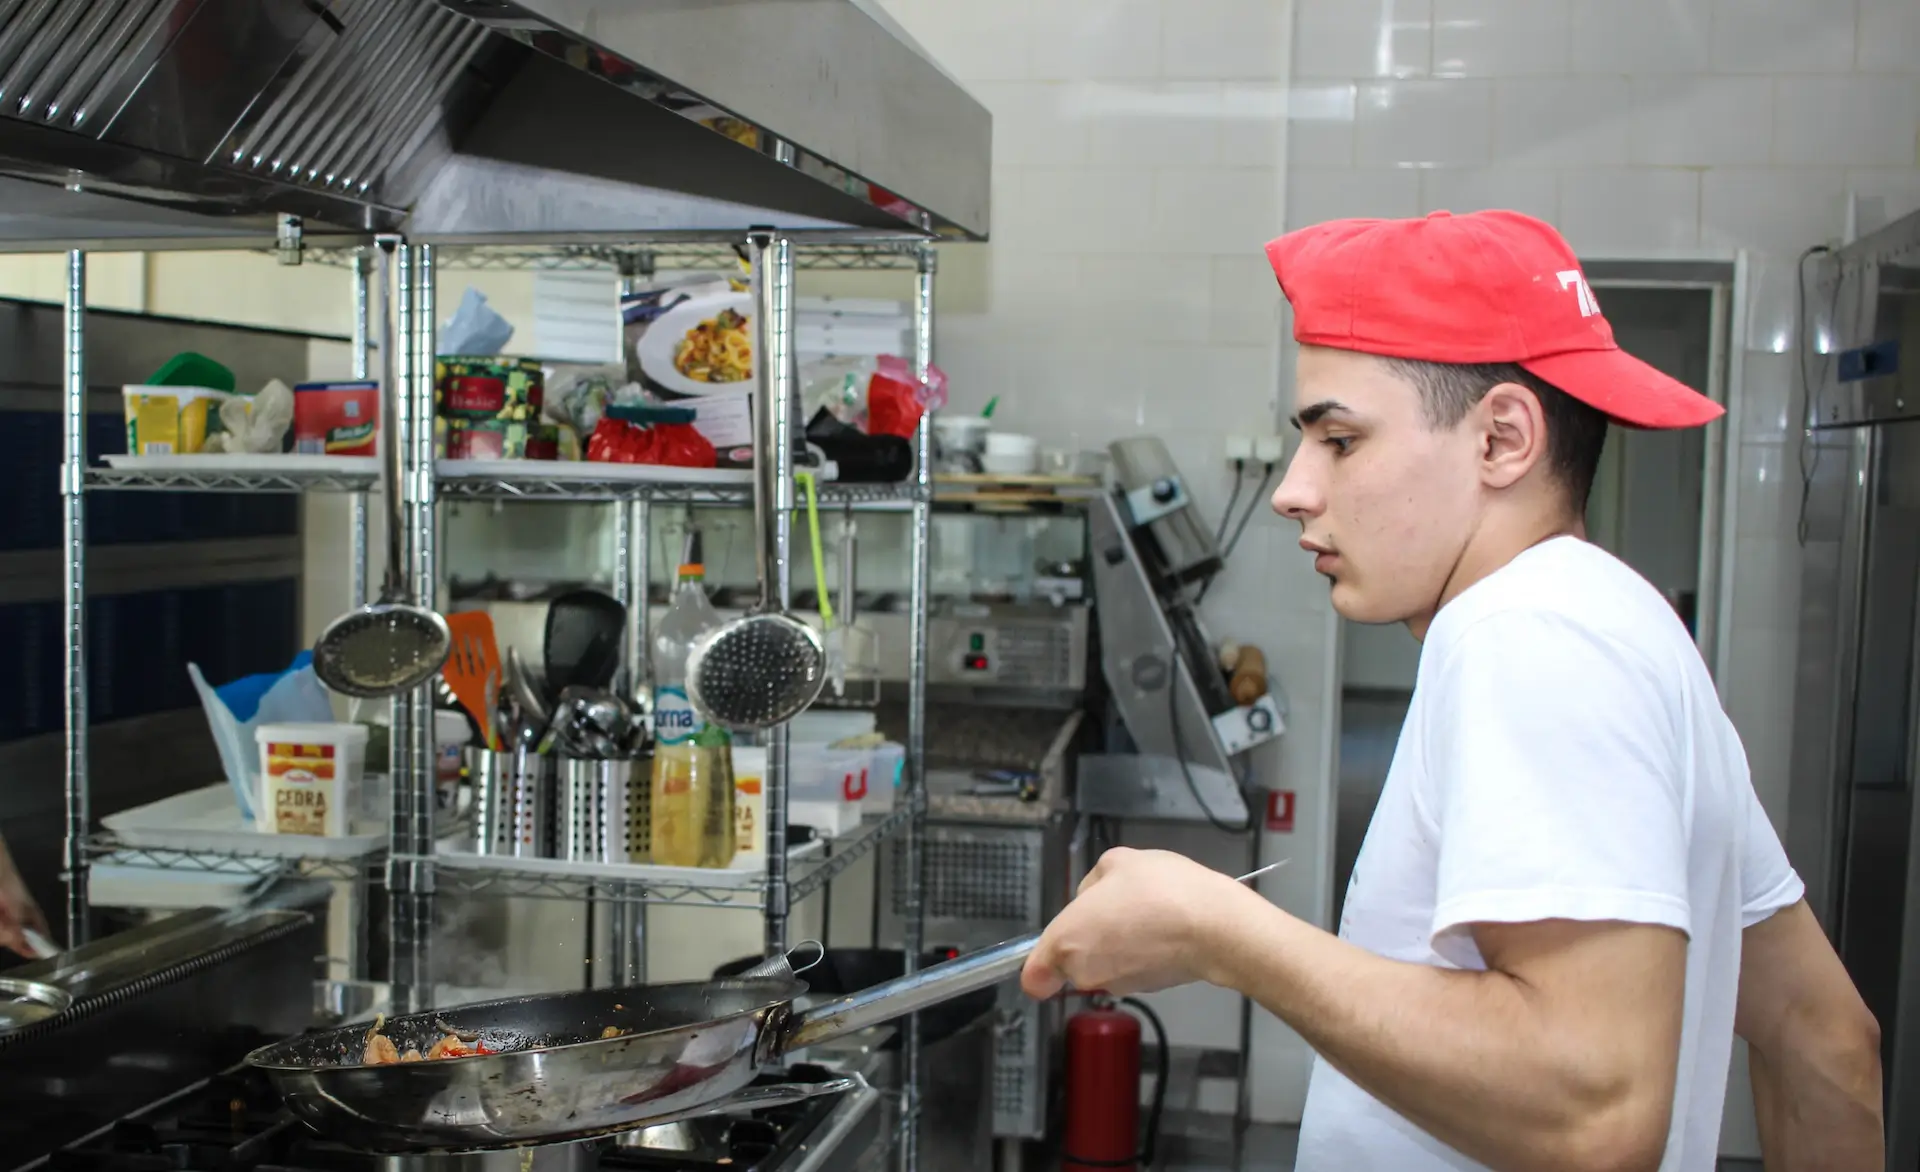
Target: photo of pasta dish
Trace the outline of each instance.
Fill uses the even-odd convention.
[[[731,309],[726,309],[689,330],[677,346],[674,359],[675,368],[682,375],[697,382],[714,383],[741,382],[751,377],[752,349],[748,327],[750,318]]]

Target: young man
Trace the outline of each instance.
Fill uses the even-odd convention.
[[[1108,851],[1039,944],[1023,977],[1028,992],[1044,998],[1066,986],[1141,991],[1200,979],[1245,993],[1297,1030],[1319,1054],[1307,1097],[1297,1166],[1306,1172],[1421,1172],[1432,1169],[1712,1171],[1733,1034],[1748,1040],[1768,1169],[1880,1169],[1883,1157],[1877,1028],[1803,900],[1803,890],[1753,792],[1743,751],[1687,630],[1651,585],[1583,538],[1583,512],[1609,419],[1637,427],[1701,426],[1721,413],[1714,403],[1620,352],[1570,249],[1550,226],[1514,213],[1492,212],[1408,221],[1339,221],[1289,235],[1267,246],[1301,341],[1295,419],[1304,436],[1272,505],[1295,521],[1340,614],[1357,622],[1403,622],[1424,643],[1409,715],[1348,891],[1338,938],[1298,920],[1227,878],[1171,853]]]

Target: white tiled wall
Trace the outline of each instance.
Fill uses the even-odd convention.
[[[1226,432],[1273,433],[1280,386],[1280,297],[1260,246],[1285,228],[1291,4],[1262,0],[1045,0],[1039,4],[887,0],[893,15],[988,106],[995,116],[994,218],[986,295],[980,306],[940,310],[935,354],[952,378],[957,410],[975,409],[997,393],[996,425],[1040,435],[1045,443],[1094,447],[1134,433],[1160,435],[1191,482],[1208,522],[1219,516],[1232,483],[1222,455]],[[1324,923],[1330,862],[1334,628],[1325,591],[1295,546],[1298,531],[1272,517],[1262,493],[1246,535],[1205,605],[1213,632],[1263,647],[1293,706],[1287,737],[1255,762],[1261,784],[1298,790],[1298,831],[1269,837],[1267,854],[1294,861],[1266,891],[1286,908]],[[1255,1053],[1254,1107],[1263,1118],[1297,1118],[1309,1059],[1305,1047],[1268,1020]],[[1164,996],[1158,1002],[1178,1043],[1238,1047],[1239,999],[1198,988]],[[1247,846],[1212,832],[1128,826],[1126,841],[1176,847],[1223,869],[1243,869]],[[1424,130],[1383,124],[1378,151]],[[1343,48],[1358,67],[1374,60],[1371,43]],[[1351,120],[1352,96],[1333,94]]]
[[[1745,355],[1733,612],[1735,635],[1725,701],[1749,743],[1757,785],[1771,809],[1783,811],[1791,694],[1787,673],[1746,662],[1754,655],[1791,665],[1797,604],[1791,415],[1794,261],[1804,248],[1842,236],[1851,196],[1867,197],[1882,218],[1920,207],[1920,3],[1886,0],[1297,0],[1296,97],[1289,174],[1290,227],[1326,216],[1515,207],[1556,221],[1584,257],[1750,256],[1753,292],[1746,322],[1751,352]]]
[[[1274,340],[1276,298],[1257,246],[1279,230],[1338,216],[1409,216],[1437,208],[1514,207],[1555,221],[1587,258],[1747,257],[1751,281],[1739,435],[1731,654],[1725,693],[1770,810],[1784,809],[1798,584],[1791,413],[1794,257],[1846,230],[1852,196],[1866,220],[1920,208],[1920,5],[1910,0],[1102,0],[887,1],[894,14],[994,111],[996,166],[991,278],[983,307],[941,318],[939,352],[964,407],[1001,393],[1003,421],[1061,443],[1093,444],[1132,430],[1163,434],[1213,511],[1227,485],[1215,454],[1223,430],[1271,426],[1286,355]],[[1291,732],[1270,773],[1324,807],[1339,656],[1323,591],[1296,555],[1286,526],[1258,523],[1208,607],[1217,628],[1267,645],[1295,708]],[[1267,1018],[1255,1030],[1255,1112],[1271,1119],[1297,1111],[1303,1051]],[[1300,858],[1275,897],[1304,916],[1322,910],[1325,843],[1308,834],[1268,849]],[[1179,1003],[1190,1036],[1214,1036],[1212,1008],[1196,995]],[[1752,1151],[1740,1106],[1730,1115],[1730,1151]]]

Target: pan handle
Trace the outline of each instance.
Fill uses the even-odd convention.
[[[1019,938],[820,1004],[791,1016],[777,1050],[782,1053],[835,1039],[918,1011],[997,984],[1018,974],[1039,940],[1038,934]]]

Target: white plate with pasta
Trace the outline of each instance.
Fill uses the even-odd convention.
[[[651,323],[636,345],[636,354],[646,379],[664,390],[683,396],[698,396],[748,393],[753,387],[753,298],[749,293],[729,293],[690,299],[673,307]]]

